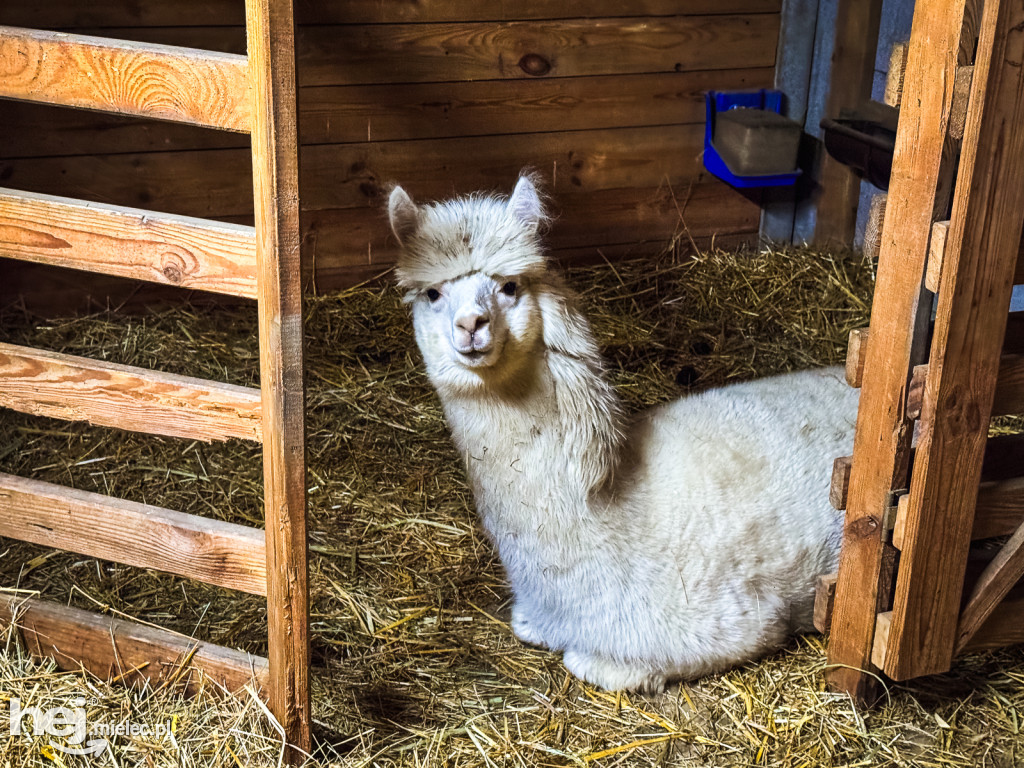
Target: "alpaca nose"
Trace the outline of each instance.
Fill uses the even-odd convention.
[[[489,316],[481,312],[471,312],[459,316],[455,321],[455,326],[471,335],[478,331],[489,323]]]

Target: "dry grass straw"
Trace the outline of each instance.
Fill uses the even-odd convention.
[[[892,690],[879,709],[858,713],[847,699],[824,691],[822,637],[802,637],[768,659],[652,697],[606,694],[569,677],[555,654],[523,647],[508,630],[508,594],[498,563],[476,523],[463,473],[415,351],[405,310],[391,287],[364,287],[308,302],[307,359],[314,714],[337,737],[320,754],[321,763],[348,766],[825,766],[957,766],[1018,764],[1024,749],[1019,720],[1024,703],[1024,656],[1017,650],[967,660],[953,673]],[[843,359],[848,329],[866,325],[873,267],[854,254],[786,249],[753,254],[709,253],[694,257],[575,269],[570,274],[612,365],[616,384],[633,410],[709,386]],[[237,442],[217,446],[140,436],[5,413],[0,422],[0,470],[244,523],[260,524],[259,449]],[[265,609],[261,600],[166,576],[8,541],[0,546],[0,583],[94,610],[115,610],[215,642],[265,653]],[[101,710],[140,720],[178,715],[180,737],[173,746],[115,743],[112,766],[275,765],[274,728],[247,698],[158,696],[114,687],[27,660],[9,636],[0,659],[0,693],[32,705],[92,694]],[[1,318],[6,340],[246,384],[256,376],[255,316],[248,307],[218,312],[177,306],[126,319],[112,312],[50,322],[11,309]],[[53,766],[35,742],[9,739],[0,714],[0,766]]]

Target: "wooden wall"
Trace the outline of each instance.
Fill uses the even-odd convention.
[[[322,291],[382,272],[395,256],[381,207],[388,182],[399,181],[419,200],[485,188],[509,191],[519,168],[530,165],[546,176],[558,216],[549,240],[558,256],[568,259],[642,255],[659,249],[683,225],[698,243],[750,241],[757,236],[759,206],[705,174],[701,163],[704,90],[770,87],[778,41],[780,0],[592,0],[584,4],[550,0],[298,0],[303,225],[307,260]],[[0,101],[0,185],[243,223],[252,215],[249,156],[246,136],[27,104]],[[0,24],[39,27],[244,53],[243,0],[53,0],[43,3],[9,0],[0,5]]]

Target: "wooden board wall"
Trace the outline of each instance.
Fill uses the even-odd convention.
[[[701,245],[716,237],[729,244],[756,238],[759,206],[706,174],[701,164],[704,90],[758,88],[772,85],[781,0],[598,0],[584,5],[544,0],[521,4],[483,0],[299,0],[299,60],[303,227],[307,272],[314,269],[319,290],[345,285],[383,271],[396,255],[381,208],[387,184],[398,181],[419,200],[482,189],[510,190],[519,169],[530,165],[545,175],[558,217],[548,240],[557,255],[567,260],[651,254],[684,228]],[[245,223],[252,217],[248,137],[177,125],[13,102],[0,102],[0,186]],[[148,0],[56,0],[46,3],[11,0],[0,5],[0,24],[46,28],[244,53],[242,0],[207,0],[202,3]]]

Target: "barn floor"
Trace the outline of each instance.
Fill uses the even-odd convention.
[[[314,715],[322,727],[324,765],[495,766],[747,766],[1011,766],[1024,762],[1024,650],[966,658],[954,672],[890,690],[881,707],[864,713],[823,689],[824,638],[804,636],[768,659],[652,697],[609,695],[571,679],[556,655],[519,645],[507,625],[508,595],[498,563],[475,521],[463,473],[414,347],[408,319],[395,288],[368,287],[309,301],[307,360]],[[571,270],[624,397],[633,410],[724,382],[842,360],[849,328],[867,325],[872,269],[859,256],[791,250],[739,255],[727,253]],[[3,412],[0,418],[0,470],[248,524],[261,523],[259,449],[243,443],[214,445],[134,435]],[[180,699],[173,690],[131,692],[26,661],[10,635],[0,638],[0,701],[18,695],[23,706],[62,703],[77,695],[90,695],[90,719],[176,722],[174,741],[114,739],[112,763],[52,753],[42,740],[8,736],[8,707],[0,711],[0,766],[276,766],[275,732],[252,697]],[[170,577],[4,540],[0,545],[0,583],[91,609],[105,608],[256,653],[265,653],[264,601]],[[110,311],[76,319],[44,320],[10,308],[0,318],[7,341],[245,384],[255,383],[257,355],[252,308],[212,311],[184,305],[125,318]]]

